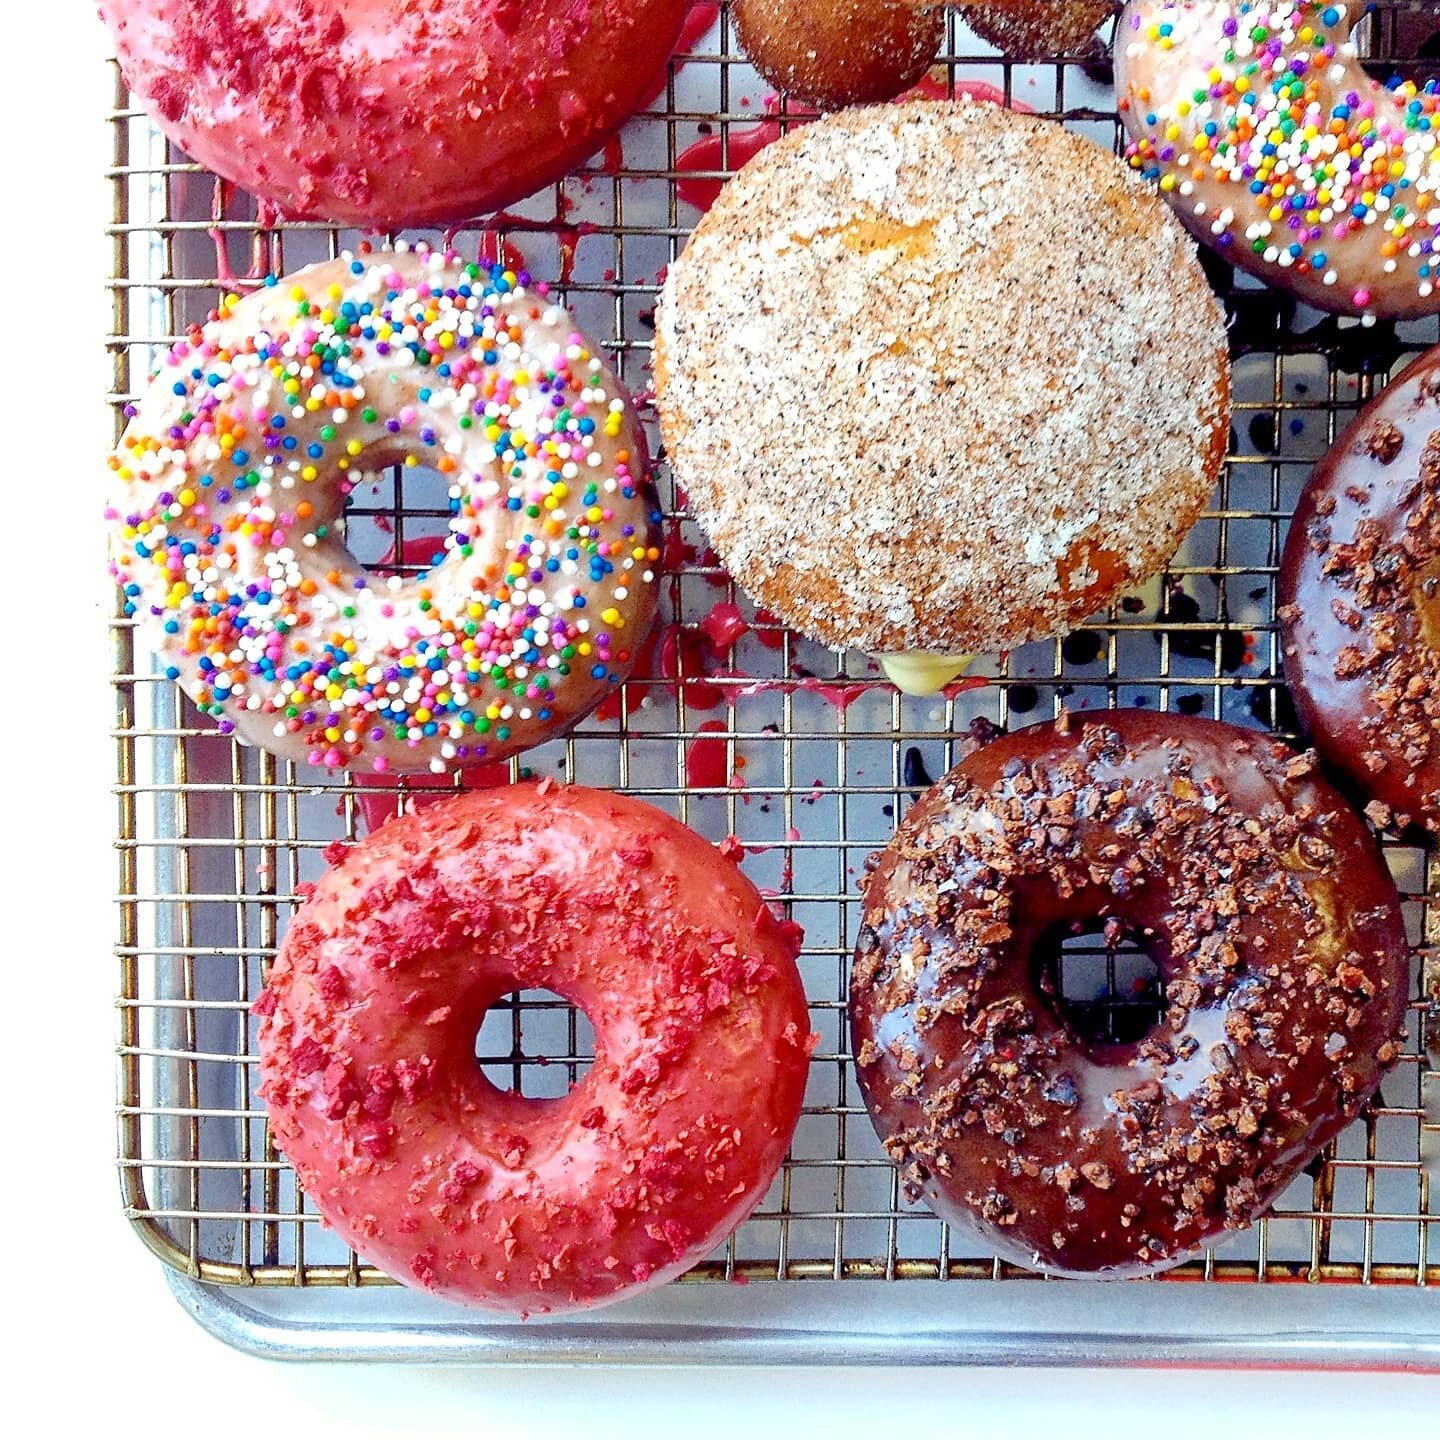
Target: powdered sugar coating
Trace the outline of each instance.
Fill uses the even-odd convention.
[[[970,102],[918,102],[831,115],[769,147],[729,183],[669,272],[658,313],[655,375],[662,430],[676,479],[737,582],[791,624],[829,644],[874,650],[989,650],[1019,644],[1073,624],[1161,565],[1196,518],[1216,482],[1228,434],[1229,376],[1223,317],[1181,229],[1111,154],[1049,122]]]

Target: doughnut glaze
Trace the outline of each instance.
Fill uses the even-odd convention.
[[[534,192],[590,156],[651,93],[680,33],[688,0],[100,0],[100,13],[113,32],[124,79],[168,137],[195,161],[298,218],[317,218],[376,229],[482,215]]]
[[[1416,360],[1359,414],[1312,473],[1295,511],[1282,560],[1278,596],[1285,672],[1299,715],[1318,752],[1370,801],[1367,812],[1379,826],[1440,828],[1440,503],[1440,352],[1439,347]]]
[[[573,726],[628,674],[654,613],[661,548],[642,428],[613,370],[542,285],[497,266],[486,269],[423,248],[341,257],[226,300],[216,318],[175,345],[137,404],[113,457],[109,525],[112,575],[164,669],[219,728],[286,758],[336,769],[439,771],[503,758]],[[347,495],[400,463],[435,468],[450,480],[451,523],[438,564],[412,580],[366,570],[344,545],[344,508]]]
[[[1384,87],[1365,74],[1350,36],[1366,6],[1341,0],[1130,0],[1119,22],[1115,43],[1116,83],[1133,166],[1158,185],[1185,224],[1230,263],[1323,309],[1369,321],[1440,313],[1440,260],[1440,92],[1430,83],[1422,91],[1411,81]]]
[[[732,11],[737,36],[748,58],[765,80],[801,103],[824,109],[891,100],[919,81],[933,62],[945,36],[945,5],[921,0],[793,0],[734,0]]]
[[[259,1001],[261,1073],[271,1132],[315,1205],[348,1244],[399,1281],[459,1303],[532,1315],[602,1305],[659,1284],[701,1260],[752,1210],[778,1170],[799,1115],[813,1038],[797,967],[798,927],[777,919],[733,861],[661,811],[624,796],[545,782],[453,797],[383,825],[327,872],[293,920]],[[496,1088],[475,1062],[475,1038],[487,1009],[510,991],[551,989],[583,1010],[595,1028],[595,1061],[565,1097],[539,1100]]]
[[[791,626],[832,646],[950,656],[1003,649],[1071,626],[1165,562],[1212,492],[1228,440],[1230,377],[1224,320],[1187,238],[1156,197],[1111,154],[1052,123],[986,103],[921,101],[830,114],[770,144],[730,181],[669,270],[656,319],[655,394],[669,460],[695,515],[738,584]]]
[[[1258,733],[1187,717],[1123,710],[1030,727],[978,749],[916,803],[869,877],[851,985],[853,1044],[864,1098],[909,1196],[976,1235],[1002,1259],[1056,1274],[1125,1277],[1167,1268],[1254,1219],[1367,1100],[1400,1049],[1410,967],[1398,896],[1369,830],[1316,771],[1316,762]],[[1103,929],[1112,944],[1129,937],[1150,955],[1163,974],[1166,1010],[1143,1039],[1127,1046],[1085,1039],[1064,1020],[1045,961],[1065,934]]]

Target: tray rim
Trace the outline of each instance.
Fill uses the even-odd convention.
[[[338,1361],[419,1365],[463,1364],[497,1366],[606,1365],[632,1367],[714,1366],[1103,1368],[1116,1369],[1162,1368],[1411,1373],[1440,1376],[1440,1330],[1408,1336],[1380,1329],[1333,1331],[1306,1327],[1289,1333],[1233,1331],[1225,1334],[1149,1331],[1142,1335],[1115,1330],[923,1329],[900,1336],[821,1327],[770,1329],[738,1325],[660,1327],[634,1322],[559,1324],[531,1329],[460,1322],[343,1324],[331,1321],[303,1321],[267,1315],[246,1304],[237,1289],[202,1282],[166,1268],[166,1281],[179,1306],[208,1334],[233,1349],[256,1358],[296,1363]],[[990,1282],[955,1281],[946,1286],[984,1285]]]

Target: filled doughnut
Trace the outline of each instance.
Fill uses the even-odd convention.
[[[765,80],[801,103],[824,109],[891,100],[918,82],[933,62],[945,36],[945,5],[924,0],[734,0],[731,10],[738,39],[750,61]]]
[[[963,20],[976,35],[996,46],[1004,55],[1029,59],[1084,54],[1096,37],[1099,27],[1116,12],[1119,0],[966,0],[955,7]]]
[[[955,676],[967,652],[999,650],[1067,628],[1161,566],[1200,513],[1217,480],[1228,440],[1230,381],[1224,320],[1187,238],[1156,197],[1111,154],[1052,123],[985,103],[922,101],[831,114],[770,144],[729,182],[668,272],[656,320],[655,393],[668,457],[695,515],[738,584],[789,625],[832,646],[860,648],[882,656],[898,684],[933,691]]]
[[[681,31],[687,0],[366,0],[100,0],[127,84],[167,136],[194,160],[294,217],[323,219],[375,229],[458,219],[494,211],[554,181],[594,152],[652,92]]]
[[[295,916],[258,1002],[262,1089],[273,1137],[326,1221],[360,1254],[401,1282],[460,1303],[519,1313],[555,1312],[613,1302],[673,1277],[705,1256],[754,1208],[778,1170],[799,1116],[813,1040],[797,964],[798,928],[777,919],[733,861],[664,813],[627,797],[544,782],[456,796],[383,825],[328,872]],[[475,1037],[487,1010],[504,994],[548,988],[584,1011],[595,1029],[594,1063],[563,1098],[534,1099],[498,1089],[475,1062]]]
[[[851,987],[853,1043],[864,1098],[907,1192],[1011,1262],[1054,1273],[1122,1278],[1168,1267],[1253,1221],[1369,1098],[1401,1047],[1410,966],[1398,896],[1368,827],[1315,772],[1315,762],[1262,735],[1210,721],[1128,711],[1071,717],[1020,731],[977,750],[917,802],[868,879]],[[1076,1032],[1055,998],[1058,946],[1069,934],[1101,932],[1112,947],[1129,938],[1159,966],[1166,1009],[1142,1040],[1121,1045]]]
[[[627,674],[655,610],[660,539],[642,428],[615,374],[541,282],[420,248],[341,257],[225,301],[218,315],[173,348],[133,411],[114,456],[109,520],[112,575],[168,674],[222,730],[294,761],[371,771],[446,770],[470,761],[494,761],[570,728]],[[353,489],[399,463],[428,466],[449,478],[452,519],[441,562],[413,580],[368,572],[344,545],[344,500]]]
[[[1301,720],[1323,759],[1347,776],[1378,825],[1404,829],[1412,823],[1440,830],[1440,348],[1416,360],[1358,415],[1315,469],[1297,505],[1282,559],[1278,596],[1285,673]]]
[[[1232,264],[1325,310],[1376,320],[1440,313],[1440,248],[1440,91],[1411,82],[1377,83],[1361,67],[1350,34],[1367,7],[1338,0],[1130,0],[1116,29],[1116,81],[1133,166],[1158,185],[1186,225]]]

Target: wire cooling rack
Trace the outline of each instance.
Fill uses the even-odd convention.
[[[1034,1284],[904,1200],[863,1108],[848,1047],[845,994],[864,856],[887,842],[904,807],[981,732],[1073,710],[1146,705],[1294,732],[1274,624],[1276,567],[1290,510],[1309,469],[1352,415],[1410,355],[1440,341],[1436,320],[1365,330],[1297,306],[1205,259],[1231,314],[1237,397],[1232,453],[1214,502],[1165,573],[1065,640],[1032,644],[978,670],[984,682],[944,700],[901,697],[863,656],[835,654],[782,629],[733,590],[660,467],[670,570],[654,652],[618,701],[565,739],[452,783],[499,783],[526,772],[630,790],[717,840],[733,833],[746,845],[745,869],[807,929],[801,962],[820,1042],[793,1151],[757,1214],[683,1283],[585,1322],[492,1325],[395,1288],[326,1230],[271,1144],[256,1089],[255,1029],[247,1011],[293,910],[298,885],[321,872],[323,850],[416,798],[413,781],[365,787],[237,745],[210,727],[160,674],[122,617],[113,621],[118,881],[119,1159],[126,1212],[200,1318],[235,1342],[273,1354],[756,1359],[1263,1359],[1440,1364],[1440,974],[1440,872],[1427,849],[1386,842],[1417,949],[1409,1044],[1378,1100],[1253,1230],[1154,1283],[1115,1287]],[[521,255],[611,353],[650,423],[648,371],[658,285],[700,211],[693,204],[751,150],[758,127],[797,124],[739,55],[726,6],[696,6],[696,23],[657,97],[591,165],[498,219],[448,236],[467,255]],[[336,253],[361,237],[321,225],[280,223],[170,150],[115,78],[112,387],[117,422],[171,338],[205,317],[222,293]],[[1106,47],[1027,65],[1001,59],[953,17],[939,68],[946,88],[980,82],[1107,145],[1119,143]],[[589,1024],[555,996],[527,993],[503,1000],[477,1035],[477,1060],[496,1082],[535,1096],[563,1094],[590,1062]],[[1075,1024],[1115,1036],[1140,1031],[1164,997],[1144,956],[1106,951],[1093,936],[1055,956],[1055,985]],[[347,536],[360,560],[415,572],[449,517],[440,479],[412,468],[351,499]],[[1370,54],[1407,60],[1440,54],[1440,10],[1389,5],[1368,23]],[[1226,1281],[1289,1297],[1277,1319],[1257,1300],[1235,1313]],[[1407,1308],[1378,1317],[1367,1296],[1405,1291]]]

